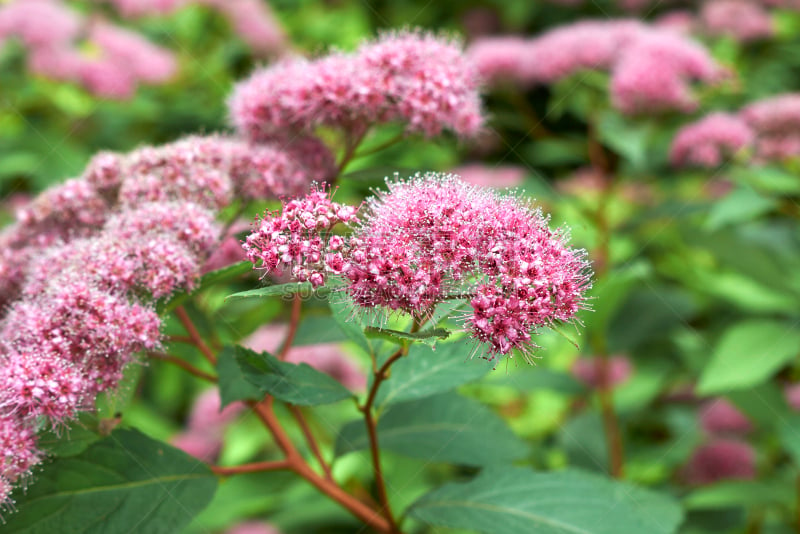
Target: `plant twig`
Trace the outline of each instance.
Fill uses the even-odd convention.
[[[310,449],[320,465],[328,480],[333,480],[332,472],[330,467],[323,457],[321,450],[302,411],[298,406],[290,405],[289,408],[292,415],[298,424]]]
[[[174,312],[176,316],[182,324],[192,342],[201,352],[212,365],[216,365],[216,357],[213,351],[205,342],[183,306],[179,306],[175,308]]]
[[[371,456],[380,505],[383,512],[396,532],[397,525],[392,513],[386,489],[386,485],[380,461],[380,454],[377,434],[376,421],[372,410],[380,384],[388,377],[388,370],[394,362],[405,355],[405,351],[401,348],[388,358],[378,370],[374,373],[373,382],[364,405],[358,408],[363,412],[369,438]]]
[[[195,376],[213,383],[217,383],[217,377],[211,374],[201,370],[179,357],[158,351],[148,351],[147,354],[151,358],[167,362],[177,366],[185,370]]]
[[[610,383],[609,360],[607,354],[600,354],[600,386],[598,390],[598,396],[600,403],[602,417],[609,455],[609,466],[611,475],[615,478],[622,478],[624,475],[624,451],[621,433],[617,416],[614,409],[613,400],[613,391]]]
[[[211,465],[209,466],[212,472],[218,475],[225,476],[248,473],[291,469],[290,463],[285,460],[280,460],[276,461],[270,461],[258,462],[236,466],[227,467]]]

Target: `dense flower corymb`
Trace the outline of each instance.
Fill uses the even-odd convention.
[[[490,354],[507,354],[518,348],[525,354],[535,347],[530,338],[534,331],[557,321],[570,321],[585,304],[584,294],[589,285],[589,274],[584,252],[567,247],[565,234],[549,229],[546,217],[518,199],[466,183],[454,175],[427,174],[388,182],[388,190],[369,198],[355,220],[354,208],[331,204],[329,198],[315,190],[306,199],[287,202],[282,215],[268,213],[244,245],[250,259],[267,271],[281,271],[291,264],[294,278],[319,286],[331,272],[341,276],[348,284],[345,290],[358,308],[400,311],[419,317],[428,317],[439,303],[452,298],[468,299],[474,311],[463,322],[473,338],[488,345]],[[326,236],[332,222],[352,222],[355,231],[349,237]]]

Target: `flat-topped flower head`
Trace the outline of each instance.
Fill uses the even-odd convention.
[[[589,285],[589,274],[583,251],[570,249],[563,234],[549,229],[545,218],[520,200],[467,184],[455,176],[431,173],[389,182],[387,191],[370,198],[351,240],[344,274],[350,282],[347,291],[355,303],[362,308],[379,307],[406,312],[421,317],[429,315],[437,304],[456,295],[471,295],[472,314],[465,319],[465,326],[474,338],[488,345],[490,354],[507,354],[516,348],[526,354],[536,346],[531,341],[531,332],[557,321],[570,321],[585,304],[584,293]]]
[[[255,141],[264,141],[286,136],[287,132],[310,133],[318,126],[337,128],[354,135],[362,134],[372,124],[383,122],[403,122],[409,132],[435,136],[447,129],[463,137],[475,135],[483,122],[478,91],[478,73],[463,53],[460,44],[450,39],[416,31],[403,31],[384,35],[362,45],[354,53],[335,52],[315,60],[292,58],[258,71],[236,87],[229,103],[233,124],[248,138]]]
[[[736,155],[740,150],[748,148],[753,144],[755,135],[753,131],[744,120],[734,115],[723,113],[713,113],[700,120],[681,128],[674,139],[670,151],[670,160],[674,166],[686,166],[691,165],[703,167],[716,167],[722,164],[725,158]]]

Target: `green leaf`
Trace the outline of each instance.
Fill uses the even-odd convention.
[[[228,296],[225,300],[232,299],[262,298],[275,296],[286,297],[292,297],[296,295],[303,297],[311,297],[309,296],[323,297],[328,295],[335,289],[330,286],[322,286],[315,289],[309,282],[294,282],[290,283],[269,286],[235,293]]]
[[[779,432],[783,446],[790,455],[796,466],[800,466],[800,414],[793,413],[783,418],[780,423]]]
[[[240,346],[234,346],[236,361],[244,377],[249,383],[258,387],[261,391],[289,404],[305,406],[333,403],[353,396],[353,394],[332,377],[313,368],[305,363],[297,364],[281,361],[266,352],[260,354]]]
[[[334,319],[346,336],[368,354],[370,355],[374,354],[372,346],[366,336],[362,324],[356,320],[356,315],[352,304],[345,298],[335,298],[329,300],[329,305]]]
[[[412,333],[396,330],[369,326],[364,329],[364,333],[367,338],[380,339],[384,339],[396,343],[405,344],[405,342],[421,342],[429,344],[435,344],[436,340],[440,339],[442,340],[448,338],[451,332],[442,328],[437,328],[427,329],[423,331]]]
[[[713,231],[733,223],[748,221],[772,210],[776,204],[775,200],[763,197],[757,193],[750,187],[740,187],[713,205],[704,226],[709,230]]]
[[[586,141],[582,139],[540,139],[530,145],[526,151],[527,159],[532,165],[542,166],[551,166],[568,165],[585,162],[587,153]]]
[[[614,111],[609,110],[601,114],[597,127],[599,136],[602,141],[625,159],[636,169],[642,169],[646,167],[649,141],[653,131],[652,124],[637,122],[625,117]]]
[[[205,464],[174,448],[134,430],[116,430],[109,437],[94,444],[81,454],[55,460],[45,465],[27,491],[17,490],[13,496],[17,503],[18,512],[6,516],[2,531],[23,534],[70,532],[85,534],[109,534],[139,532],[171,534],[179,532],[211,501],[217,486],[216,478]]]
[[[773,481],[766,483],[762,481],[723,481],[710,486],[698,489],[691,492],[684,501],[685,506],[692,510],[724,508],[734,506],[757,506],[761,507],[781,503],[786,500],[786,489],[781,487]]]
[[[261,389],[250,383],[246,378],[236,359],[237,352],[240,347],[232,346],[225,346],[219,354],[216,366],[218,377],[218,386],[220,391],[221,407],[223,408],[233,402],[247,400],[260,400],[263,396]]]
[[[407,356],[394,363],[391,368],[391,377],[381,385],[376,398],[376,406],[382,406],[399,402],[426,397],[453,389],[463,384],[479,379],[493,368],[493,363],[479,358],[470,359],[471,348],[469,342],[461,340],[453,343],[439,344],[435,350],[429,346],[416,344],[411,347]]]
[[[800,346],[800,334],[795,325],[773,320],[748,320],[736,324],[727,330],[716,345],[710,361],[702,373],[698,387],[698,393],[705,395],[752,387],[766,380],[795,357]]]
[[[504,376],[486,381],[487,384],[492,385],[512,387],[520,391],[548,390],[570,395],[576,395],[586,391],[586,387],[566,372],[559,371],[541,366],[532,366],[526,365],[522,371],[506,372]]]
[[[504,467],[488,469],[469,482],[447,484],[424,496],[410,507],[409,515],[431,525],[465,529],[492,534],[515,534],[526,532],[541,534],[668,534],[675,532],[682,519],[682,511],[676,502],[669,497],[625,483],[613,481],[606,478],[575,471],[539,473],[522,468]]]
[[[377,425],[379,444],[382,449],[432,462],[446,462],[477,466],[511,462],[527,455],[528,447],[506,426],[505,422],[483,405],[474,400],[465,398],[452,392],[428,398],[392,405],[381,416]],[[337,455],[368,448],[369,442],[363,419],[345,425],[337,438],[336,447]]]

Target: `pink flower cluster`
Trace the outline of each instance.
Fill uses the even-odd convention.
[[[322,187],[312,186],[312,191],[304,197],[285,201],[281,212],[266,212],[263,218],[257,222],[254,230],[246,239],[244,246],[248,259],[264,271],[264,275],[289,271],[292,277],[302,282],[310,282],[314,288],[324,284],[329,273],[341,274],[346,265],[342,254],[345,243],[341,236],[331,235],[331,229],[339,223],[347,224],[356,218],[356,208],[332,202],[332,192]]]
[[[233,403],[222,409],[219,389],[215,387],[207,390],[200,394],[195,401],[190,414],[186,430],[177,435],[171,440],[173,445],[203,461],[215,461],[222,447],[224,430],[246,409],[245,403],[237,402]]]
[[[755,156],[757,160],[762,161],[782,160],[790,158],[796,158],[800,152],[800,93],[791,93],[776,96],[752,103],[741,110],[740,115],[756,133],[756,141]]]
[[[482,118],[475,71],[455,41],[415,31],[386,34],[374,41],[363,44],[352,54],[334,53],[316,60],[290,59],[256,72],[248,79],[238,85],[230,101],[233,122],[242,134],[253,140],[263,140],[286,135],[287,131],[307,133],[322,125],[343,130],[354,138],[361,136],[372,124],[394,121],[406,123],[409,132],[435,136],[447,128],[462,136],[471,136],[481,128]]]
[[[0,41],[12,37],[21,40],[28,50],[28,65],[31,71],[54,79],[78,82],[95,95],[109,98],[124,99],[131,97],[138,83],[161,84],[172,77],[177,67],[173,54],[167,50],[152,44],[139,35],[99,19],[90,19],[55,0],[16,0],[0,7]],[[88,46],[98,52],[90,55],[83,51]]]
[[[162,147],[143,147],[129,154],[100,153],[89,163],[82,176],[47,190],[17,210],[17,221],[0,234],[0,388],[0,448],[0,502],[6,501],[10,487],[26,476],[41,457],[35,446],[35,432],[43,426],[61,427],[83,410],[91,408],[98,393],[115,388],[126,365],[135,360],[135,353],[158,347],[161,323],[152,306],[152,301],[192,287],[207,260],[221,241],[215,213],[234,198],[251,199],[273,198],[307,188],[310,178],[327,178],[333,170],[333,159],[320,141],[302,138],[297,146],[253,145],[228,137],[190,137]]]
[[[701,408],[698,416],[701,427],[707,436],[707,440],[696,449],[683,470],[683,476],[690,485],[705,485],[724,480],[739,479],[752,479],[756,477],[755,451],[751,445],[741,438],[753,430],[751,421],[731,403],[722,397],[707,401]]]
[[[671,151],[671,160],[674,165],[694,165],[710,167],[718,166],[726,155],[733,155],[742,149],[752,149],[754,161],[759,163],[796,158],[800,152],[800,94],[790,93],[772,97],[749,104],[742,109],[735,115],[720,113],[714,113],[681,129],[673,140]]]
[[[744,42],[762,39],[771,37],[775,30],[773,21],[768,11],[760,4],[751,0],[713,0],[703,4],[700,13],[700,23],[703,33],[714,36],[727,35]]]
[[[240,38],[250,46],[254,52],[260,55],[269,56],[282,52],[287,45],[285,33],[275,18],[267,3],[261,0],[107,0],[125,17],[136,17],[150,15],[163,15],[168,14],[188,5],[203,5],[213,8],[228,19],[235,35]]]
[[[610,90],[613,106],[626,113],[655,113],[674,110],[688,112],[696,108],[696,101],[689,85],[691,81],[716,82],[724,72],[702,46],[679,34],[631,20],[621,19],[606,21],[581,21],[567,26],[556,28],[530,40],[515,38],[487,38],[476,41],[468,50],[468,54],[478,66],[482,78],[491,83],[510,81],[525,85],[538,84],[551,84],[585,70],[602,70],[611,72]]]
[[[716,167],[722,164],[725,158],[733,156],[742,150],[751,148],[754,141],[754,133],[747,123],[737,116],[725,113],[713,113],[700,120],[681,128],[674,138],[670,151],[670,159],[673,165],[678,166],[694,165],[704,167]]]
[[[472,186],[454,176],[431,173],[388,183],[388,190],[370,198],[356,223],[351,207],[334,220],[354,221],[355,229],[350,238],[326,237],[333,216],[344,209],[316,190],[306,199],[287,204],[282,215],[268,214],[244,245],[251,260],[268,272],[292,264],[295,278],[311,280],[314,285],[323,284],[327,273],[338,273],[349,282],[345,290],[358,307],[401,311],[419,317],[430,315],[438,303],[450,298],[469,298],[474,312],[464,322],[474,338],[488,345],[490,354],[507,354],[517,347],[525,354],[533,347],[531,332],[556,321],[570,321],[585,304],[584,293],[589,286],[589,274],[583,251],[568,249],[564,234],[550,230],[543,215],[514,198],[501,196],[491,190]]]

